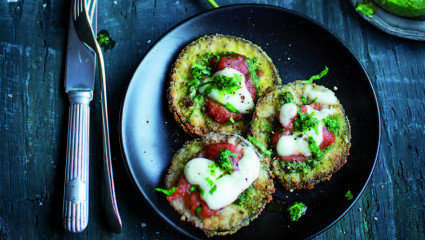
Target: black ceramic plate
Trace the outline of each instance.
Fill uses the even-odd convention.
[[[392,14],[386,11],[377,4],[374,4],[377,6],[377,10],[371,19],[360,12],[359,14],[362,18],[381,30],[389,34],[403,38],[421,41],[425,41],[425,17],[409,18],[400,17]],[[362,3],[364,0],[350,0],[351,3],[355,8],[358,3]]]
[[[149,51],[141,62],[130,83],[123,104],[121,120],[121,137],[123,153],[130,177],[152,208],[167,222],[178,230],[192,238],[205,238],[204,234],[189,223],[180,221],[180,217],[171,207],[163,194],[153,191],[157,187],[163,187],[163,181],[173,155],[190,138],[179,127],[168,110],[166,94],[169,78],[170,66],[185,45],[203,35],[219,33],[232,35],[245,38],[261,46],[269,55],[278,69],[284,84],[316,74],[327,66],[330,70],[327,76],[317,82],[332,89],[337,88],[336,94],[344,106],[352,126],[352,146],[347,164],[327,182],[318,184],[314,190],[289,192],[284,190],[276,182],[277,192],[273,195],[277,202],[303,201],[308,207],[307,213],[297,222],[290,222],[285,213],[277,208],[275,202],[247,227],[243,228],[233,235],[224,238],[240,239],[307,238],[322,232],[343,216],[359,197],[370,177],[376,162],[380,138],[380,124],[378,107],[373,89],[366,73],[359,61],[341,40],[316,22],[295,12],[277,7],[262,5],[234,5],[211,10],[191,18],[178,25],[163,36]],[[345,195],[349,189],[353,195],[354,200],[347,200]]]

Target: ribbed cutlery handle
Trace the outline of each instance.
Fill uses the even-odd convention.
[[[68,93],[70,102],[69,112],[68,131],[65,177],[63,207],[63,215],[62,215],[64,227],[71,232],[81,232],[87,227],[88,221],[89,163],[89,128],[90,102],[92,98],[92,91],[75,91]]]

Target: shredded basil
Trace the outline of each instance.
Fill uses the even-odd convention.
[[[168,189],[157,188],[153,189],[156,191],[161,192],[167,195],[167,196],[171,196],[176,190],[178,187],[178,182],[176,185],[171,188],[167,190]]]
[[[195,210],[195,214],[198,218],[202,218],[200,216],[200,213],[202,209],[202,205],[199,205]]]
[[[271,156],[273,152],[272,151],[267,149],[264,145],[257,141],[254,137],[250,136],[248,136],[248,140],[255,146],[263,153],[267,155],[267,156]]]
[[[329,70],[327,66],[325,66],[325,69],[318,74],[311,76],[308,80],[304,81],[308,83],[313,83],[313,81],[320,79],[327,74]]]
[[[205,181],[211,186],[215,185],[214,184],[214,181],[207,177],[206,179],[205,177]]]
[[[234,113],[238,114],[240,113],[236,108],[235,106],[229,103],[226,103],[225,108]]]
[[[215,184],[210,190],[209,192],[211,195],[216,191],[217,187]]]

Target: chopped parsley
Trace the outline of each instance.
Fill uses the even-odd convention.
[[[167,196],[171,196],[176,190],[178,188],[178,184],[177,184],[168,190],[160,188],[156,188],[153,190],[160,192],[161,192],[167,195]]]
[[[229,120],[229,124],[228,122],[229,126],[230,124],[234,124],[235,122],[235,121],[232,116],[230,116]]]
[[[313,83],[313,81],[320,79],[327,74],[329,70],[327,66],[325,66],[325,69],[318,74],[311,76],[308,80],[304,81],[308,83]]]
[[[234,113],[238,114],[240,113],[236,108],[235,106],[229,103],[226,103],[225,108]]]
[[[298,221],[300,217],[304,215],[306,213],[307,207],[304,203],[300,202],[295,202],[290,206],[289,206],[287,210],[288,210],[289,216],[291,221]]]
[[[267,155],[267,156],[271,156],[273,152],[272,151],[267,149],[264,145],[257,141],[254,137],[250,136],[248,136],[248,140],[255,146],[263,153]]]
[[[215,162],[219,168],[223,171],[228,171],[232,172],[233,170],[232,159],[231,161],[230,157],[238,157],[238,155],[237,154],[232,152],[228,149],[220,150]]]
[[[327,116],[321,121],[324,123],[328,130],[334,133],[337,133],[340,129],[341,128],[340,119],[338,117],[334,116]]]
[[[353,198],[353,196],[350,190],[349,189],[345,195],[346,199],[349,201],[351,201]]]

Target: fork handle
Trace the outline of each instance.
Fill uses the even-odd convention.
[[[63,205],[63,214],[62,216],[64,227],[71,232],[81,232],[87,227],[88,221],[88,215],[89,163],[89,124],[90,108],[89,104],[92,99],[92,91],[72,91],[68,93],[69,95],[70,106],[69,109],[68,132],[66,162]]]

